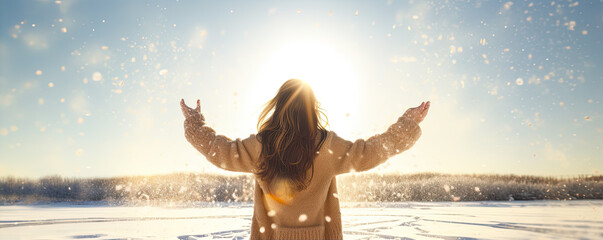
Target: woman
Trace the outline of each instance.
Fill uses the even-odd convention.
[[[339,203],[336,186],[336,175],[351,172],[365,171],[377,166],[392,156],[410,148],[421,135],[421,130],[418,124],[423,120],[429,110],[430,102],[423,103],[418,107],[409,109],[392,125],[384,133],[376,135],[366,140],[359,139],[352,143],[337,136],[334,132],[325,130],[321,117],[322,113],[311,87],[301,80],[291,79],[283,84],[274,98],[267,103],[259,118],[257,135],[252,135],[245,139],[232,140],[222,135],[216,135],[214,130],[206,126],[204,117],[200,112],[199,99],[195,109],[189,108],[182,99],[181,104],[182,111],[186,119],[184,125],[186,139],[213,164],[225,170],[251,173],[255,174],[254,213],[252,222],[250,239],[342,239],[342,229]]]

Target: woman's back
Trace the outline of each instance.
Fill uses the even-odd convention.
[[[306,188],[300,191],[295,190],[291,185],[287,179],[276,179],[270,182],[258,181],[260,186],[265,194],[265,206],[269,216],[277,226],[288,227],[313,226],[323,225],[325,219],[325,215],[323,206],[328,194],[330,183],[334,178],[329,161],[333,154],[328,154],[328,147],[331,135],[329,132],[318,149],[318,154],[314,160],[314,172],[308,171],[307,176],[312,178]]]

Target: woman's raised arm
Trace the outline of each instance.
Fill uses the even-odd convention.
[[[200,102],[198,99],[196,109],[189,108],[182,99],[180,104],[184,115],[186,119],[184,125],[186,139],[214,165],[225,170],[241,172],[255,172],[257,167],[256,162],[260,154],[261,149],[261,145],[252,133],[248,138],[242,140],[238,138],[236,140],[232,140],[222,135],[217,135],[212,128],[205,126],[205,119],[200,110]]]
[[[393,155],[398,154],[411,148],[421,135],[422,131],[419,125],[426,115],[431,103],[422,103],[419,107],[408,109],[403,116],[399,118],[397,122],[390,126],[384,133],[375,135],[366,140],[360,138],[354,142],[349,141],[342,138],[333,133],[329,151],[334,155],[333,168],[335,174],[339,174],[356,171],[364,171],[369,170],[381,164]]]

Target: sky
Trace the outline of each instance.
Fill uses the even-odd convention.
[[[273,97],[281,84],[289,78],[299,78],[311,84],[329,119],[329,129],[351,141],[383,132],[408,108],[417,106],[423,101],[431,101],[430,113],[421,124],[422,135],[416,146],[370,171],[378,173],[527,174],[549,176],[599,175],[603,169],[603,110],[601,103],[603,88],[603,51],[601,47],[603,15],[603,3],[599,1],[446,1],[311,1],[35,1],[0,1],[0,176],[37,177],[56,175],[71,177],[100,177],[195,172],[230,174],[211,165],[185,139],[179,102],[182,97],[192,106],[197,98],[207,122],[220,134],[233,138],[245,138],[256,132],[257,119],[264,103]]]

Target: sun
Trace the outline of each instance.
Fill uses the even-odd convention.
[[[275,95],[279,88],[286,80],[294,78],[307,82],[311,86],[328,117],[330,128],[344,129],[349,126],[349,117],[355,114],[359,97],[359,91],[356,78],[356,74],[345,57],[337,52],[333,48],[316,41],[301,41],[285,45],[275,51],[264,65],[258,76],[256,88],[257,97],[265,101],[258,104],[263,104]]]

